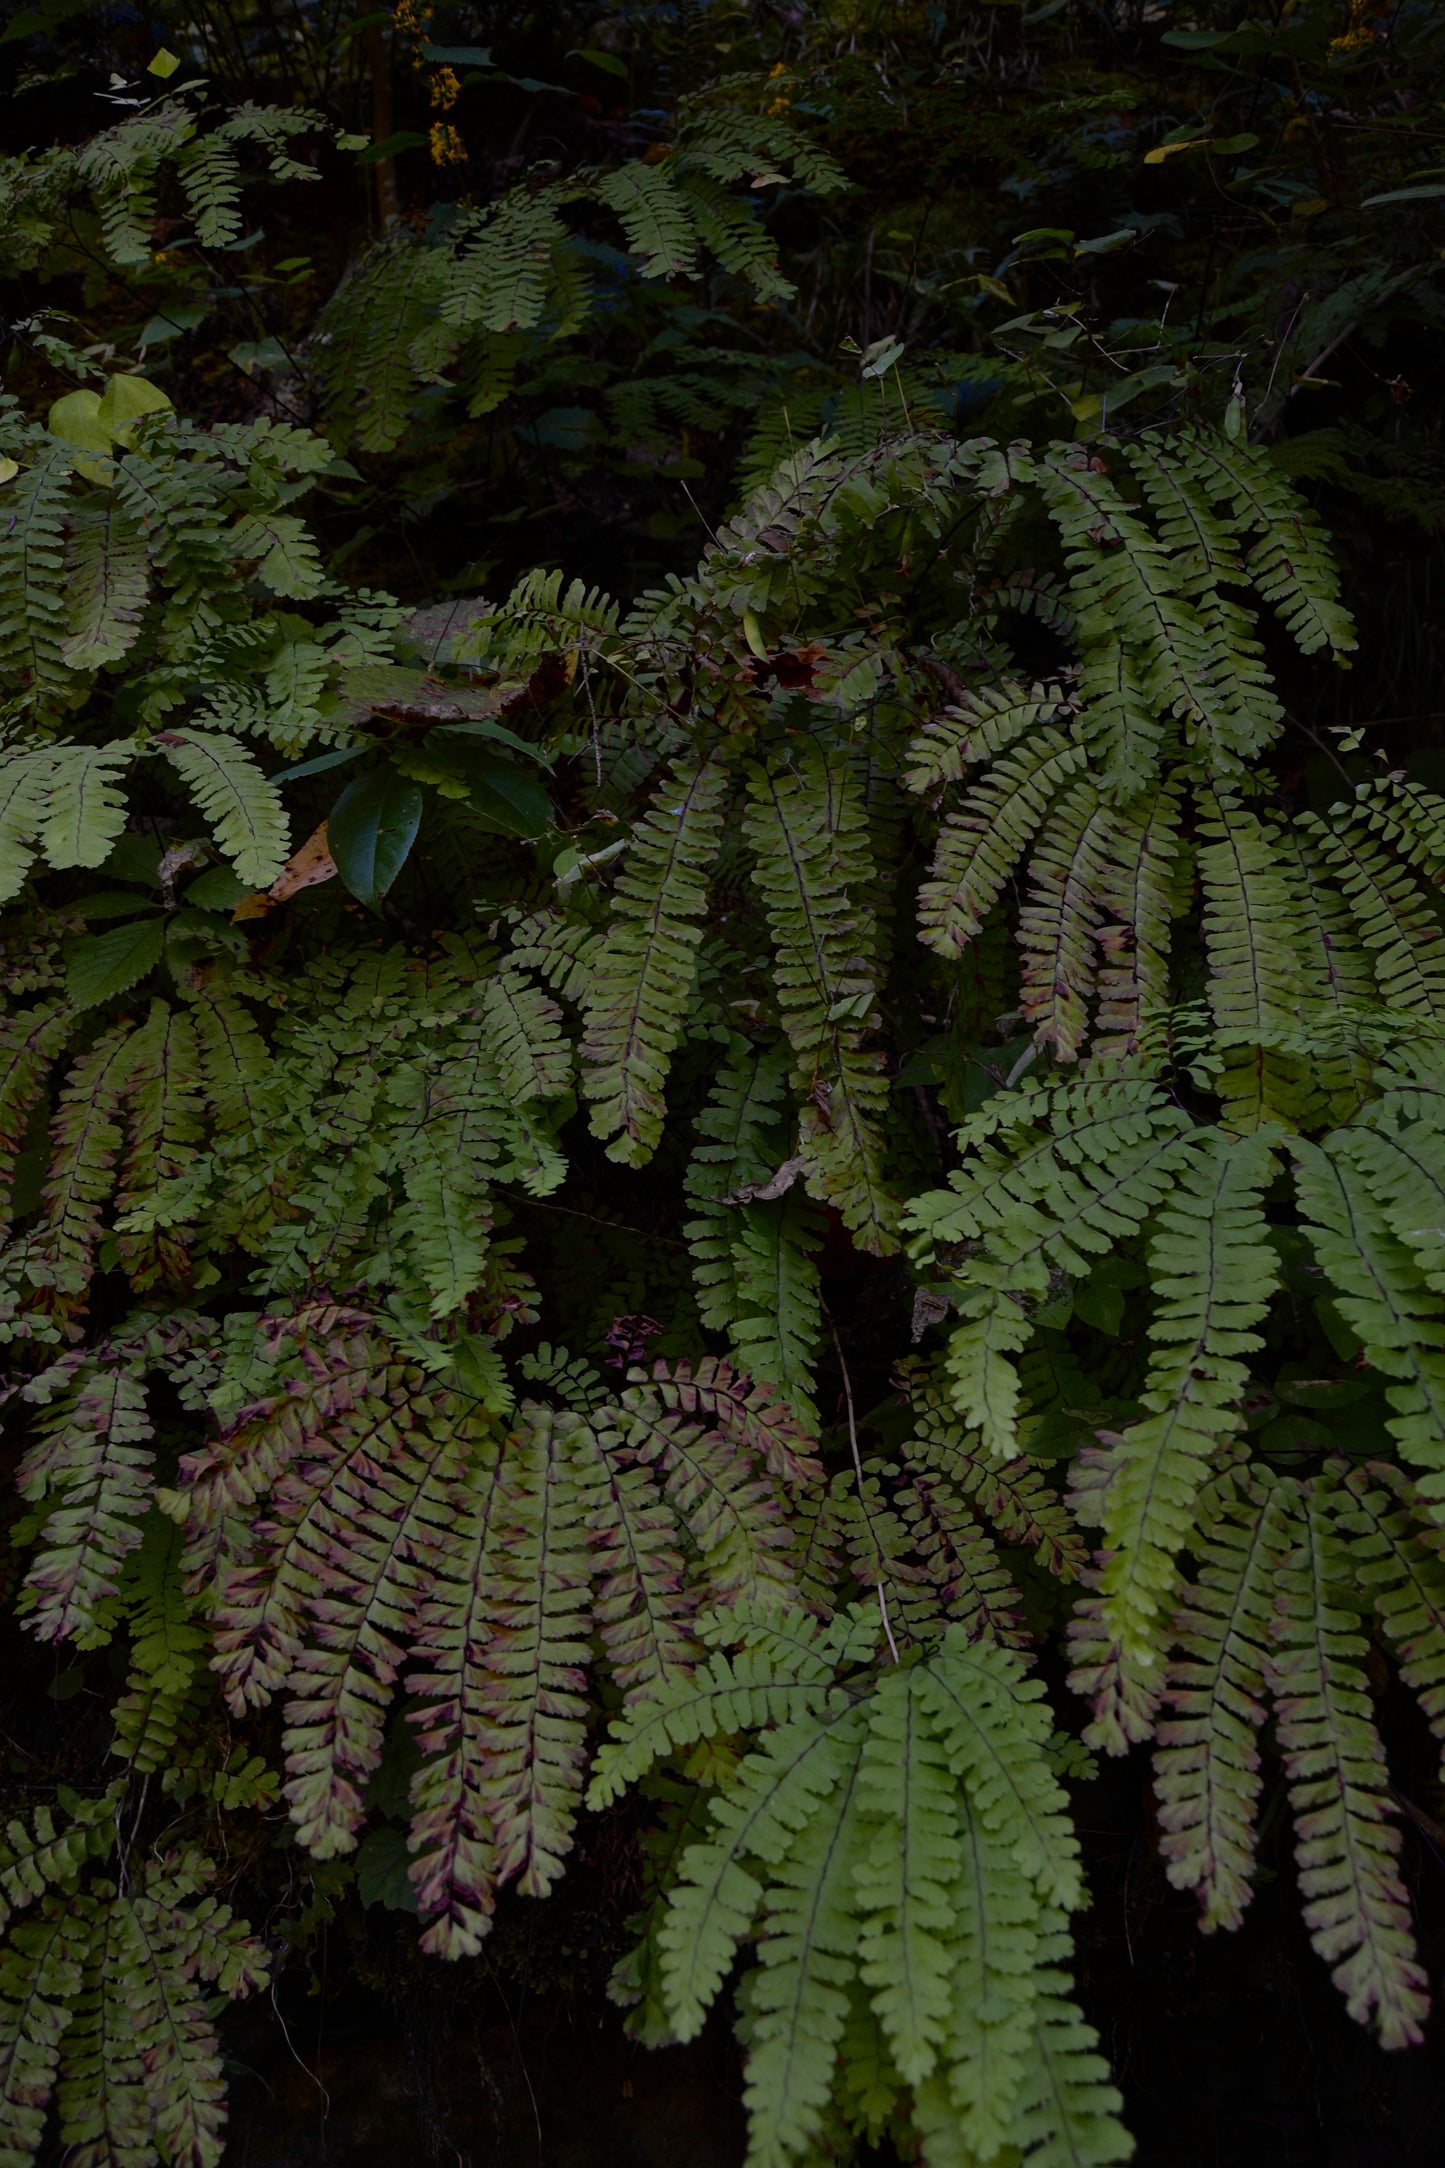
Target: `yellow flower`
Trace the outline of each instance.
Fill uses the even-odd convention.
[[[448,111],[454,105],[459,94],[459,82],[452,67],[443,66],[434,73],[429,80],[429,94],[431,106],[440,111]]]
[[[434,164],[441,166],[465,163],[467,155],[462,139],[454,127],[436,121],[430,129],[429,141],[431,158]]]

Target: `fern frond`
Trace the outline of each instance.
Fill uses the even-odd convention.
[[[1226,497],[1237,520],[1253,530],[1258,538],[1245,556],[1245,569],[1258,592],[1275,608],[1303,652],[1311,655],[1327,645],[1336,656],[1356,646],[1351,619],[1339,602],[1339,576],[1323,527],[1268,453],[1213,431],[1198,430],[1187,434],[1188,456],[1219,497]]]
[[[834,1203],[863,1247],[885,1255],[894,1248],[892,1202],[883,1184],[878,1130],[887,1096],[880,1056],[863,1045],[875,1020],[875,931],[857,901],[872,882],[865,815],[848,768],[805,747],[791,772],[751,768],[749,804],[744,826],[755,856],[754,878],[762,893],[775,955],[774,985],[782,1021],[795,1055],[793,1085],[801,1096],[800,1141],[809,1187],[821,1201]]]
[[[742,1203],[728,1201],[742,1189],[768,1187],[791,1142],[782,1120],[788,1062],[786,1047],[757,1053],[735,1036],[696,1126],[700,1139],[686,1175],[686,1194],[696,1216],[685,1224],[702,1323],[727,1331],[746,1371],[782,1390],[805,1423],[812,1418],[811,1367],[821,1328],[815,1255],[823,1236],[822,1214],[796,1183],[780,1198]]]
[[[81,1990],[91,1923],[74,1899],[51,1900],[40,1918],[19,1925],[0,1947],[0,2160],[6,2168],[28,2168],[40,2150],[60,2059],[60,2046]]]
[[[1342,1492],[1336,1500],[1338,1526],[1348,1537],[1348,1566],[1354,1582],[1369,1596],[1382,1632],[1396,1654],[1402,1678],[1411,1691],[1445,1752],[1445,1563],[1442,1559],[1442,1535],[1406,1477],[1387,1463],[1375,1462],[1343,1473]]]
[[[1303,1222],[1344,1317],[1362,1340],[1365,1358],[1395,1383],[1387,1386],[1387,1398],[1395,1412],[1389,1425],[1405,1458],[1426,1471],[1419,1487],[1435,1512],[1445,1495],[1445,1316],[1416,1259],[1392,1231],[1368,1176],[1358,1167],[1347,1140],[1339,1150],[1301,1140],[1292,1140],[1296,1190]]]
[[[480,1003],[487,1030],[487,1044],[505,1093],[516,1100],[557,1097],[568,1089],[572,1072],[572,1050],[562,1030],[562,1011],[516,969],[504,968],[483,983]]]
[[[53,758],[48,750],[36,750],[26,753],[9,753],[0,766],[0,902],[9,902],[22,887],[31,864],[48,797],[53,771]]]
[[[141,1522],[149,1506],[153,1480],[152,1426],[143,1385],[131,1370],[102,1362],[83,1364],[74,1380],[66,1383],[43,1419],[40,1435],[22,1462],[16,1481],[22,1497],[49,1503],[40,1552],[27,1571],[22,1604],[40,1640],[73,1640],[82,1648],[104,1645],[112,1630],[100,1606],[119,1593],[122,1563],[142,1540]],[[46,1388],[44,1376],[29,1388],[33,1397]]]
[[[1098,1007],[1096,1025],[1101,1053],[1112,1052],[1108,1037],[1117,1034],[1114,1045],[1121,1054],[1136,1049],[1140,1034],[1164,1014],[1169,1004],[1169,964],[1177,866],[1180,854],[1178,781],[1167,777],[1156,792],[1146,793],[1116,812],[1111,851],[1105,853],[1098,899],[1105,923],[1099,929]]]
[[[641,1466],[659,1466],[667,1495],[699,1552],[704,1583],[712,1600],[727,1607],[746,1601],[786,1601],[793,1592],[787,1557],[788,1536],[775,1486],[757,1471],[757,1462],[719,1427],[704,1430],[667,1406],[666,1399],[647,1386],[633,1385],[620,1396],[616,1428]]]
[[[42,448],[8,486],[6,530],[0,541],[0,668],[41,699],[63,693],[71,681],[64,655],[66,616],[64,525],[70,502],[71,452],[55,440],[42,440]]]
[[[1197,1541],[1197,1571],[1175,1616],[1174,1635],[1181,1651],[1170,1663],[1165,1700],[1172,1713],[1158,1724],[1153,1773],[1167,1870],[1174,1887],[1193,1889],[1200,1902],[1202,1931],[1237,1928],[1249,1899],[1255,1863],[1255,1825],[1261,1779],[1257,1734],[1265,1719],[1270,1636],[1292,1492],[1270,1485],[1268,1470],[1226,1504],[1203,1541]]]
[[[631,161],[599,179],[596,193],[617,215],[623,226],[629,249],[641,259],[645,278],[695,277],[697,264],[693,222],[687,198],[681,195],[666,167]]]
[[[1277,1169],[1269,1135],[1258,1132],[1232,1141],[1216,1130],[1202,1130],[1156,1223],[1147,1258],[1157,1307],[1148,1331],[1153,1350],[1141,1400],[1145,1413],[1109,1450],[1107,1482],[1092,1508],[1103,1524],[1100,1623],[1113,1642],[1118,1673],[1142,1673],[1140,1685],[1154,1691],[1168,1630],[1167,1603],[1177,1583],[1179,1553],[1190,1539],[1195,1502],[1216,1449],[1239,1425],[1238,1404],[1248,1380],[1247,1356],[1263,1345],[1259,1329],[1278,1279],[1279,1257],[1269,1240],[1262,1199]],[[1092,1737],[1118,1752],[1131,1732],[1132,1697],[1110,1685],[1107,1674],[1090,1682],[1096,1699]]]
[[[133,761],[136,747],[124,741],[100,747],[65,745],[54,748],[52,777],[39,841],[49,864],[59,868],[98,866],[104,862],[124,826],[126,806],[116,785],[118,772]]]
[[[131,1107],[129,1148],[121,1169],[118,1206],[122,1213],[153,1194],[164,1183],[176,1181],[194,1161],[200,1135],[200,1056],[195,1028],[188,1014],[156,999],[146,1022],[138,1028],[131,1043],[133,1059],[126,1082]],[[184,1232],[169,1228],[146,1235],[120,1233],[116,1249],[137,1290],[163,1283],[184,1284],[191,1270]]]
[[[1293,895],[1267,830],[1244,805],[1224,794],[1202,794],[1198,865],[1205,898],[1204,933],[1210,972],[1209,996],[1215,1023],[1215,1044],[1227,1052],[1219,1088],[1231,1126],[1246,1128],[1288,1109],[1268,1061],[1270,1050],[1291,1050],[1298,1042],[1302,992],[1297,964],[1302,943],[1294,918]]]
[[[113,666],[123,659],[138,638],[149,591],[148,562],[144,532],[121,497],[112,494],[102,505],[77,512],[71,520],[68,577],[69,630],[61,650],[70,669],[87,670]]]
[[[74,1021],[65,1005],[43,1001],[22,1009],[12,1009],[0,1021],[0,1192],[8,1196],[14,1177],[16,1162],[32,1116],[41,1101],[53,1064],[71,1035]],[[0,1214],[0,1227],[8,1223],[8,1210]]]
[[[813,1451],[814,1437],[807,1423],[775,1395],[767,1381],[756,1382],[722,1358],[705,1357],[695,1363],[656,1361],[646,1381],[652,1394],[666,1408],[706,1419],[711,1435],[761,1462],[776,1482],[797,1489],[819,1480],[821,1469]],[[628,1373],[634,1384],[643,1383],[644,1372]]]
[[[688,1847],[658,1938],[669,2018],[678,2039],[694,2038],[732,1963],[738,1944],[751,1932],[765,1887],[743,1862],[750,1859],[781,1861],[788,1856],[797,1837],[853,1774],[866,1734],[866,1718],[839,1696],[836,1706],[768,1733],[741,1766],[731,1787],[714,1803],[709,1839]]]
[[[1083,1276],[1090,1262],[1139,1226],[1168,1187],[1183,1151],[1188,1119],[1147,1081],[1085,1082],[1044,1094],[1036,1090],[999,1095],[976,1128],[976,1156],[950,1174],[950,1188],[914,1197],[907,1214],[915,1260],[931,1263],[940,1245],[969,1245],[974,1253],[950,1269],[956,1285],[955,1306],[963,1320],[950,1337],[948,1363],[955,1405],[966,1422],[981,1428],[986,1449],[1003,1457],[1016,1450],[1019,1385],[1010,1357],[1026,1345],[1034,1330],[1027,1303],[1047,1293],[1051,1269]],[[990,1140],[989,1129],[1006,1124],[1016,1132],[1003,1147]]]
[[[44,1190],[44,1215],[31,1272],[53,1290],[56,1299],[73,1305],[83,1298],[100,1232],[101,1209],[112,1192],[121,1139],[119,1113],[137,1054],[131,1024],[123,1020],[74,1063],[63,1087],[51,1129],[53,1168]]]
[[[1389,1008],[1438,1022],[1445,1017],[1445,936],[1409,869],[1399,864],[1359,818],[1329,823],[1313,813],[1301,814],[1298,823],[1314,852],[1338,884],[1354,920],[1360,942],[1369,954],[1381,1000]]]
[[[632,837],[626,867],[617,884],[613,924],[598,954],[586,997],[582,1086],[592,1105],[593,1135],[614,1138],[608,1156],[636,1166],[649,1158],[661,1135],[665,1109],[663,1091],[670,1058],[685,1026],[707,892],[705,880],[719,845],[728,776],[715,761],[696,766],[678,763],[669,773]]]
[[[1373,2022],[1387,2048],[1418,2043],[1428,2009],[1424,1976],[1416,1954],[1408,1896],[1396,1863],[1399,1835],[1386,1764],[1363,1675],[1365,1643],[1349,1590],[1351,1575],[1328,1490],[1314,1486],[1301,1498],[1290,1551],[1281,1570],[1272,1675],[1279,1737],[1296,1825],[1296,1853],[1306,1924],[1357,2022]]]
[[[488,1658],[488,1799],[500,1876],[516,1879],[523,1894],[544,1896],[561,1873],[582,1788],[586,1707],[581,1691],[588,1655],[592,1576],[584,1498],[580,1496],[569,1448],[582,1419],[525,1403],[506,1449],[505,1537],[498,1554],[494,1592],[496,1634]]]
[[[858,1817],[860,1760],[868,1730],[856,1719],[833,1730],[827,1751],[836,1764],[825,1809],[808,1817],[769,1881],[764,1899],[759,1961],[743,1990],[749,2046],[743,2097],[749,2114],[749,2158],[760,2168],[787,2168],[819,2133],[834,2082],[837,2051],[848,2013],[848,1990],[858,1966],[857,1933],[853,1917],[854,1875],[866,1842]]]
[[[968,769],[982,759],[999,756],[1043,724],[1053,723],[1066,703],[1064,694],[1056,687],[1037,683],[1028,688],[1011,680],[999,685],[983,684],[965,689],[961,697],[937,716],[931,717],[909,744],[907,758],[912,764],[903,774],[908,790],[921,794],[951,782],[963,782]]]
[[[982,780],[971,788],[961,811],[949,814],[940,833],[929,879],[920,888],[918,906],[920,938],[943,957],[958,956],[979,933],[1013,869],[1044,820],[1057,793],[1085,765],[1085,748],[1052,723],[1032,733],[1023,747],[995,762]]]
[[[860,1773],[860,1803],[870,1843],[860,1849],[853,1875],[862,1919],[858,1942],[859,1965],[901,2076],[915,2087],[929,2074],[943,2045],[951,2002],[947,1939],[955,1926],[954,1886],[963,1875],[966,1838],[961,1839],[956,1812],[956,1778],[931,1720],[925,1673],[918,1667],[886,1673],[875,1688]]]
[[[217,844],[234,862],[238,876],[254,890],[269,888],[284,864],[289,850],[288,822],[277,791],[261,772],[249,751],[229,735],[189,729],[158,734],[159,742],[212,827]]]
[[[141,1776],[172,1766],[181,1731],[191,1709],[208,1637],[194,1617],[183,1587],[181,1531],[154,1515],[146,1525],[141,1545],[131,1558],[123,1587],[131,1639],[131,1659],[126,1692],[115,1705],[116,1749]]]
[[[1113,809],[1103,803],[1092,781],[1081,781],[1069,790],[1055,808],[1038,843],[1029,867],[1030,894],[1019,918],[1018,940],[1022,955],[1020,1006],[1038,1044],[1052,1048],[1058,1061],[1076,1060],[1087,1032],[1087,1003],[1095,984],[1094,946],[1116,836]]]
[[[423,1928],[422,1947],[442,1957],[476,1956],[490,1925],[497,1881],[488,1762],[481,1748],[491,1725],[487,1658],[496,1623],[495,1578],[503,1505],[502,1454],[493,1441],[479,1441],[462,1481],[453,1514],[439,1532],[430,1588],[419,1608],[414,1648],[416,1663],[407,1682],[418,1703],[411,1719],[425,1759],[411,1786],[411,1876]]]

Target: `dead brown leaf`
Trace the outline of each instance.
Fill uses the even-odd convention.
[[[232,924],[263,917],[277,905],[306,889],[331,879],[338,871],[329,849],[327,823],[323,823],[290,858],[269,890],[245,898],[232,913]]]

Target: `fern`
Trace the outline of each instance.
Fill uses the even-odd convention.
[[[662,785],[632,841],[627,868],[618,883],[613,927],[600,953],[585,1001],[586,1032],[582,1047],[584,1089],[593,1104],[593,1134],[615,1138],[608,1155],[634,1165],[649,1157],[661,1134],[665,1109],[662,1093],[670,1055],[682,1033],[706,898],[705,877],[718,846],[727,777],[715,763],[695,768],[677,765]]]
[[[1445,1738],[1445,1579],[1442,1575],[1440,1535],[1406,1478],[1388,1464],[1374,1463],[1344,1475],[1337,1522],[1348,1535],[1349,1568],[1358,1586],[1368,1594],[1379,1625],[1398,1658],[1402,1679],[1415,1695],[1437,1739]]]
[[[678,190],[666,168],[637,163],[621,167],[598,182],[598,195],[621,219],[629,248],[641,259],[644,277],[656,278],[696,275],[696,247],[687,199]]]
[[[143,1386],[133,1371],[114,1361],[109,1364],[61,1364],[61,1376],[46,1371],[29,1388],[31,1397],[45,1403],[55,1394],[39,1438],[19,1470],[18,1487],[26,1499],[48,1503],[39,1554],[27,1571],[22,1605],[41,1640],[75,1639],[80,1647],[94,1647],[111,1638],[103,1602],[118,1595],[122,1563],[141,1541],[141,1522],[149,1503],[152,1480],[151,1423]]]
[[[1408,1899],[1395,1862],[1399,1842],[1382,1747],[1358,1672],[1365,1647],[1349,1592],[1349,1566],[1334,1528],[1331,1493],[1315,1487],[1301,1501],[1280,1583],[1280,1614],[1272,1663],[1279,1732],[1296,1823],[1296,1849],[1305,1917],[1316,1948],[1330,1965],[1353,2017],[1375,2022],[1385,2046],[1418,2042],[1427,2005],[1410,1922]]]
[[[250,754],[232,738],[214,732],[163,732],[158,739],[213,827],[218,845],[234,861],[239,877],[253,888],[265,888],[277,877],[290,847],[286,819],[275,789],[261,774]]]
[[[1015,754],[1005,755],[982,782],[972,787],[964,810],[949,817],[940,835],[930,879],[920,891],[919,914],[922,937],[942,955],[958,955],[978,934],[1020,855],[1043,821],[1056,792],[1084,766],[1083,749],[1059,729],[1048,725]]]
[[[39,448],[33,462],[25,466],[14,482],[5,536],[0,539],[0,666],[41,701],[63,692],[71,682],[64,658],[66,623],[63,525],[72,456],[65,446],[52,440]]]
[[[893,1205],[882,1185],[877,1129],[884,1098],[879,1058],[862,1043],[876,1011],[872,930],[853,900],[869,882],[863,815],[848,771],[804,754],[794,775],[753,769],[746,825],[775,948],[777,1001],[795,1059],[793,1083],[801,1098],[799,1133],[809,1187],[821,1200],[833,1203],[865,1247],[885,1253],[893,1247]]]
[[[851,2045],[850,1997],[865,1992],[901,2080],[912,2085],[925,2159],[952,2160],[960,2135],[985,2159],[1011,2144],[1066,2144],[1069,2105],[1036,2057],[1036,2022],[1074,2027],[1077,2046],[1093,2044],[1070,2005],[1036,2004],[1041,1979],[1032,1962],[1040,1910],[1051,1925],[1079,1898],[1077,1867],[1041,1747],[1048,1726],[1015,1657],[950,1636],[936,1657],[845,1689],[827,1684],[828,1640],[785,1619],[741,1628],[745,1652],[623,1720],[599,1767],[594,1796],[605,1797],[620,1774],[707,1731],[766,1715],[774,1719],[714,1803],[711,1829],[684,1849],[678,1883],[656,1932],[662,1993],[672,2025],[683,2039],[695,2034],[740,1941],[757,1937],[757,1964],[743,1991],[751,2160],[777,2163],[801,2157],[820,2134],[837,2077],[837,2054]],[[1092,2159],[1120,2158],[1123,2140],[1092,2061]],[[836,1660],[854,1652],[835,1639]]]
[[[71,669],[86,670],[119,664],[138,638],[149,589],[148,566],[144,532],[122,499],[113,496],[106,504],[77,517],[72,525],[69,576],[69,631],[63,646],[64,661]]]
[[[976,1246],[976,1254],[959,1270],[956,1303],[965,1320],[950,1337],[949,1367],[955,1404],[966,1420],[980,1427],[987,1450],[1004,1455],[1016,1449],[1019,1389],[1011,1357],[1033,1336],[1027,1301],[1048,1294],[1052,1270],[1084,1275],[1090,1262],[1139,1226],[1170,1185],[1183,1154],[1188,1119],[1149,1085],[1133,1081],[1070,1086],[1049,1097],[1027,1092],[1010,1117],[1008,1101],[978,1125],[976,1158],[950,1176],[950,1189],[916,1196],[907,1213],[918,1261],[934,1256],[939,1244]],[[1016,1133],[996,1145],[988,1131],[1006,1124]]]
[[[1347,1150],[1331,1151],[1302,1139],[1293,1146],[1300,1210],[1316,1252],[1333,1285],[1340,1310],[1359,1334],[1367,1357],[1387,1377],[1400,1381],[1386,1388],[1394,1413],[1390,1426],[1405,1457],[1426,1471],[1420,1490],[1432,1503],[1445,1492],[1441,1442],[1445,1395],[1445,1322],[1438,1316],[1438,1304],[1413,1254],[1393,1233],[1370,1184]]]
[[[1147,1262],[1158,1305],[1148,1331],[1154,1349],[1141,1398],[1145,1413],[1109,1450],[1107,1480],[1089,1508],[1102,1521],[1105,1562],[1100,1576],[1099,1628],[1108,1641],[1120,1683],[1092,1664],[1087,1682],[1095,1694],[1094,1737],[1117,1749],[1135,1732],[1130,1674],[1146,1693],[1157,1674],[1168,1624],[1167,1602],[1175,1584],[1178,1552],[1189,1539],[1195,1503],[1215,1449],[1234,1432],[1248,1371],[1240,1359],[1262,1346],[1259,1327],[1276,1283],[1278,1261],[1267,1234],[1261,1199],[1276,1169],[1265,1133],[1231,1142],[1208,1130],[1182,1167],[1168,1204],[1157,1214]]]
[[[1237,1928],[1251,1893],[1261,1761],[1257,1735],[1266,1717],[1265,1693],[1280,1567],[1287,1540],[1289,1490],[1252,1488],[1226,1502],[1199,1548],[1198,1571],[1176,1615],[1175,1632],[1183,1654],[1174,1660],[1165,1699],[1172,1713],[1159,1724],[1154,1764],[1164,1854],[1174,1886],[1194,1890],[1200,1900],[1202,1929]],[[1261,1470],[1254,1486],[1269,1482]]]

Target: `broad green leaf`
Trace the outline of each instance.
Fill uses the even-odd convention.
[[[539,784],[509,762],[497,759],[489,761],[487,774],[473,774],[470,786],[470,804],[488,823],[503,833],[524,839],[532,839],[544,833],[551,818],[550,802]]]
[[[420,822],[423,804],[422,791],[385,764],[352,783],[337,802],[328,819],[328,843],[340,877],[354,896],[370,907],[391,888],[411,850]]]
[[[357,1887],[364,1907],[380,1904],[385,1910],[416,1914],[419,1900],[409,1878],[410,1856],[405,1835],[398,1829],[384,1825],[367,1835],[358,1849],[356,1861]]]
[[[98,406],[98,418],[108,436],[128,446],[132,440],[134,423],[147,413],[171,411],[172,403],[167,394],[144,377],[133,375],[118,375],[110,379]]]
[[[63,395],[52,404],[47,419],[47,426],[51,434],[65,443],[78,449],[108,454],[111,448],[112,433],[102,415],[102,398],[92,390],[82,389]]]
[[[85,1009],[123,992],[154,969],[162,956],[166,929],[162,918],[153,916],[80,940],[71,952],[67,970],[67,992],[76,1009]]]

